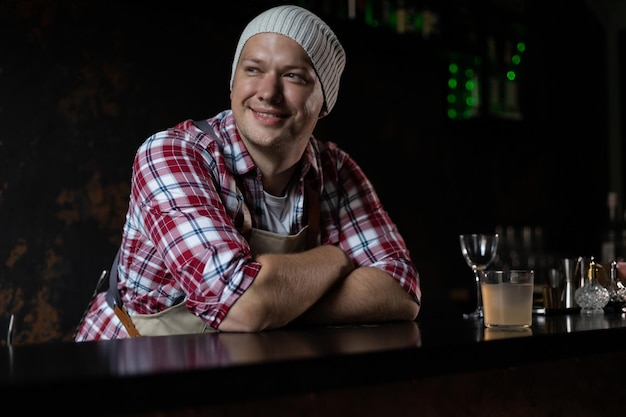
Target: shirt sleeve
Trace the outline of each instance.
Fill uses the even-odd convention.
[[[344,250],[356,265],[379,268],[393,277],[416,301],[420,302],[421,294],[417,269],[411,258],[405,242],[397,227],[384,208],[371,182],[356,162],[348,154],[329,142],[322,145],[319,163],[323,166],[324,178],[322,197],[320,201],[321,207],[321,223],[323,243],[336,244]]]
[[[248,243],[236,229],[234,220],[242,201],[233,177],[228,173],[217,143],[198,131],[171,129],[154,135],[139,148],[134,162],[130,205],[127,219],[125,253],[127,278],[125,303],[129,309],[142,314],[155,313],[176,303],[177,298],[185,297],[188,308],[214,328],[218,327],[231,306],[252,282],[261,266],[252,260]]]

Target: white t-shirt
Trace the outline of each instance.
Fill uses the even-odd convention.
[[[286,194],[282,196],[274,196],[264,191],[265,197],[265,208],[264,212],[269,231],[283,235],[287,235],[290,234],[293,219],[295,195],[294,196],[295,187],[288,187],[288,190]]]

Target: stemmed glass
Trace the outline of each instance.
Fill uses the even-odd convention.
[[[483,312],[482,299],[480,285],[480,272],[485,270],[493,261],[496,257],[499,238],[498,233],[492,234],[461,234],[459,237],[462,254],[466,262],[475,274],[477,297],[477,306],[475,311],[471,313],[467,313],[462,316],[467,319],[478,319],[483,317]]]

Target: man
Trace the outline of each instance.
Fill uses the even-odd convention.
[[[118,262],[112,269],[112,284],[107,293],[98,293],[77,330],[76,341],[212,331],[259,331],[294,324],[343,324],[416,319],[420,304],[419,276],[401,235],[383,208],[371,184],[357,164],[332,142],[321,142],[312,136],[318,120],[327,115],[336,103],[340,78],[345,65],[345,52],[332,30],[317,16],[302,8],[292,5],[273,7],[253,19],[244,29],[235,52],[231,77],[231,108],[208,120],[184,122],[150,137],[139,149],[134,160],[130,199]]]

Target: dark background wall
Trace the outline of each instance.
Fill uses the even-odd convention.
[[[473,277],[460,255],[457,234],[512,226],[518,232],[525,226],[542,229],[542,267],[550,267],[558,257],[597,254],[604,221],[608,180],[605,30],[582,0],[535,2],[470,2],[458,1],[442,2],[441,32],[427,41],[413,34],[401,35],[316,10],[334,26],[347,51],[348,60],[336,109],[318,125],[318,137],[336,142],[353,154],[373,180],[387,209],[396,220],[420,269],[424,295],[423,318],[471,309]],[[241,29],[254,14],[276,1],[239,1],[224,2],[182,0],[165,4],[102,0],[87,1],[0,0],[0,341],[11,313],[17,317],[15,343],[38,343],[70,340],[102,269],[109,267],[118,245],[127,204],[131,163],[136,149],[149,135],[183,120],[208,117],[229,106],[228,85],[232,55]],[[509,5],[522,6],[528,47],[520,91],[523,121],[486,117],[453,123],[445,117],[448,55],[466,30],[507,24],[511,18]],[[451,24],[470,3],[481,6],[462,27]]]

